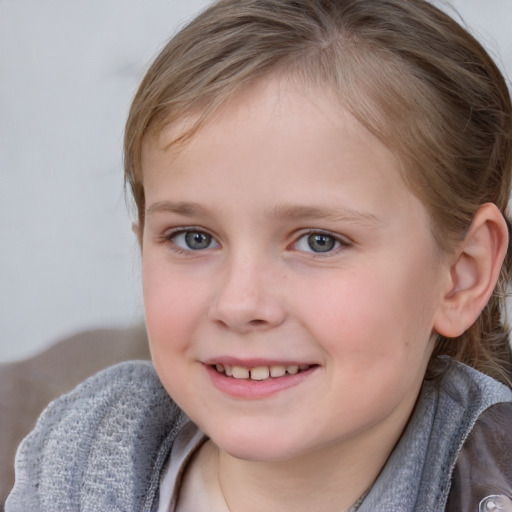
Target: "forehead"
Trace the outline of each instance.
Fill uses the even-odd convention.
[[[234,143],[230,145],[230,136],[242,130],[246,137],[250,134],[257,137],[250,140],[255,144],[272,131],[281,135],[275,142],[282,145],[286,137],[297,136],[314,144],[322,136],[326,143],[340,144],[340,131],[363,144],[367,144],[369,151],[373,154],[386,153],[387,157],[395,158],[388,149],[359,122],[342,103],[337,94],[328,86],[308,85],[292,76],[276,74],[253,81],[228,98],[218,100],[220,104],[212,108],[206,101],[203,109],[197,109],[161,126],[149,131],[142,141],[143,171],[149,153],[160,152],[177,159],[183,154],[189,155],[205,145],[224,145],[234,147]],[[294,152],[289,152],[288,157],[292,157]]]
[[[174,196],[189,186],[195,189],[195,197],[206,201],[221,179],[238,197],[245,194],[248,205],[259,193],[268,202],[293,202],[306,204],[323,201],[343,193],[348,209],[364,198],[370,214],[372,209],[378,205],[384,211],[387,203],[410,197],[401,177],[399,161],[392,152],[349,113],[344,109],[334,95],[325,90],[299,87],[295,82],[279,79],[268,79],[251,85],[229,100],[184,143],[175,143],[199,118],[190,116],[167,126],[158,134],[146,138],[142,154],[143,179],[147,203],[166,200],[166,195]],[[196,183],[201,183],[200,191]]]

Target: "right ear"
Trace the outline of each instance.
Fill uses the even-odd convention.
[[[142,232],[140,228],[140,226],[137,222],[133,222],[132,225],[132,231],[136,237],[140,247],[142,247]]]

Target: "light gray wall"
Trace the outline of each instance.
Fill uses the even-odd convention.
[[[0,0],[0,360],[12,360],[35,352],[61,337],[91,327],[124,325],[140,321],[143,317],[138,254],[123,196],[121,153],[123,127],[130,101],[148,63],[178,26],[207,4],[206,0]]]
[[[205,0],[0,0],[0,361],[14,360],[35,353],[60,337],[91,327],[126,325],[143,319],[138,252],[123,198],[121,147],[123,126],[130,100],[148,62],[177,27],[206,4]],[[512,76],[512,0],[455,0],[454,4],[477,35]]]

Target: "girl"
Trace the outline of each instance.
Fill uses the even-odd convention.
[[[142,82],[131,109],[125,137],[126,176],[139,212],[136,228],[142,251],[146,321],[154,367],[145,363],[124,363],[96,376],[50,406],[18,452],[17,481],[6,510],[185,511],[443,511],[512,510],[512,469],[508,426],[512,420],[511,359],[503,298],[510,262],[506,213],[512,161],[511,103],[506,84],[488,55],[464,29],[424,0],[220,0],[180,32],[160,54]]]

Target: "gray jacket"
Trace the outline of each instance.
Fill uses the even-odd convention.
[[[16,483],[6,503],[6,512],[150,512],[156,510],[161,472],[176,434],[187,419],[162,388],[151,362],[131,362],[117,365],[96,375],[50,405],[41,417],[32,433],[22,442],[16,459]],[[405,432],[373,487],[358,512],[439,512],[443,511],[472,512],[491,510],[494,503],[512,498],[512,442],[508,420],[512,419],[512,391],[474,369],[444,358],[442,373],[435,379],[425,381],[415,410]]]

